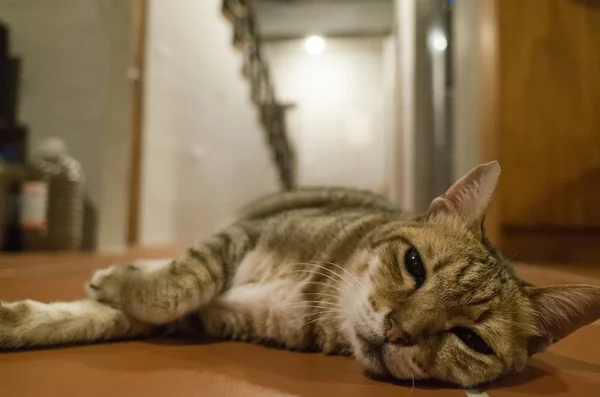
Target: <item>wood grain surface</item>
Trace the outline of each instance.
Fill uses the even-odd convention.
[[[499,149],[503,167],[503,176],[501,184],[501,204],[502,222],[503,226],[548,229],[553,228],[600,229],[600,2],[567,0],[497,0],[499,21],[500,113]]]

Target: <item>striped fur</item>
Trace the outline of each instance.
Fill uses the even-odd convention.
[[[492,164],[469,174],[476,180],[461,180],[423,214],[408,217],[382,197],[367,192],[344,189],[308,189],[268,196],[244,208],[236,223],[170,261],[140,261],[97,271],[88,285],[89,300],[46,304],[29,301],[0,304],[0,348],[14,348],[43,346],[149,336],[162,332],[202,332],[213,337],[269,343],[293,350],[317,350],[329,354],[349,354],[355,356],[369,372],[408,379],[435,378],[469,387],[524,368],[535,342],[535,351],[573,331],[552,326],[566,321],[581,327],[599,316],[594,308],[600,306],[598,289],[561,289],[561,296],[549,295],[523,283],[483,235],[481,208],[487,206],[495,181],[497,171]],[[474,329],[495,352],[489,356],[474,352],[450,331],[458,326]],[[403,256],[411,246],[418,249],[426,269],[426,279],[420,289],[405,268]],[[558,308],[562,302],[571,302],[566,310],[584,306],[593,308],[571,316],[552,314],[557,321],[539,321],[542,309],[537,300],[547,305],[554,296]],[[385,336],[392,320],[416,341],[410,346],[387,343]],[[476,215],[463,213],[468,208],[475,208]]]

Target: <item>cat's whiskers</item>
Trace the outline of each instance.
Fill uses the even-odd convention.
[[[314,263],[301,262],[292,264],[291,266],[311,266],[317,268],[313,270],[305,269],[292,270],[291,272],[316,274],[327,278],[333,282],[311,281],[307,281],[306,284],[317,285],[328,288],[332,288],[343,294],[347,288],[355,285],[365,292],[364,286],[350,273],[345,269],[335,263],[323,261],[324,263],[328,263],[341,269],[351,276],[352,280],[324,266]],[[336,316],[334,315],[322,316],[325,314],[345,314],[342,310],[343,306],[337,302],[315,301],[304,301],[276,307],[275,309],[290,307],[299,307],[325,309],[315,313],[311,313],[295,319],[294,321],[302,320],[313,316],[317,317],[309,321],[304,323],[303,327],[307,326],[320,320],[348,320],[347,315]],[[322,292],[308,292],[307,295],[327,296],[339,299],[339,295]],[[337,324],[336,326],[323,336],[325,338],[336,332],[340,332],[341,324]]]
[[[328,275],[318,271],[314,270],[309,270],[303,269],[295,270],[291,271],[297,273],[302,273],[317,274],[326,277],[334,282],[334,284],[329,284],[325,282],[311,281],[306,282],[307,284],[310,283],[317,285],[321,285],[325,287],[329,287],[333,288],[337,290],[341,293],[345,293],[347,288],[356,285],[360,287],[366,294],[366,290],[358,283],[354,283],[340,275],[325,267],[316,264],[304,262],[299,262],[290,265],[292,266],[309,265],[318,267],[326,270],[342,279],[336,279]],[[345,280],[345,283],[341,282]]]
[[[330,331],[325,333],[325,334],[319,336],[323,339],[325,339],[330,336],[340,331],[341,329],[341,325],[337,325],[333,327],[332,327]]]
[[[298,270],[294,270],[291,272],[297,273],[301,273],[316,274],[321,275],[333,281],[339,285],[342,285],[341,280],[336,279],[326,274],[320,272],[316,270],[307,270],[302,269]]]
[[[318,317],[315,319],[305,323],[303,326],[304,327],[317,321],[322,320],[320,317]],[[329,319],[348,319],[344,316],[332,316],[330,317],[326,317]]]
[[[303,265],[316,267],[327,271],[341,279],[336,281],[341,284],[341,281],[344,281],[351,285],[351,284],[356,283],[365,293],[367,292],[363,285],[355,278],[352,274],[342,267],[332,262],[324,261],[319,261],[321,262],[333,265],[339,268],[349,274],[353,279],[353,281],[336,272],[330,269],[325,266],[310,262],[301,262],[293,264],[292,266],[298,266]],[[329,278],[332,278],[324,274],[319,272],[318,272],[314,273],[319,274]]]
[[[346,283],[350,283],[350,280],[348,280],[332,270],[320,265],[312,263],[308,263],[300,262],[301,263],[296,263],[291,266],[300,266],[300,265],[317,267],[318,269],[313,270],[309,270],[305,269],[296,270],[296,272],[302,272],[312,274],[317,274],[330,279],[338,284],[342,285],[344,280]],[[334,276],[340,277],[339,279],[335,278],[328,274],[323,273],[319,271],[317,271],[321,269],[325,270]]]
[[[339,298],[339,296],[337,295],[320,292],[305,292],[304,295],[313,295],[326,296],[335,298]]]
[[[521,254],[521,251],[519,251],[517,252],[510,257],[504,260],[507,262],[509,262],[516,257]]]
[[[319,313],[312,313],[302,316],[298,317],[293,320],[295,322],[299,320],[303,320],[313,316],[317,316],[317,318],[313,320],[336,319],[348,319],[344,316],[331,316],[333,315],[325,316],[319,316],[319,314],[329,314],[339,313],[335,310],[325,310]],[[303,326],[305,325],[307,324],[303,324]]]
[[[340,309],[342,308],[342,306],[336,303],[332,303],[320,301],[297,301],[299,302],[294,302],[292,303],[279,305],[274,307],[273,309],[279,309],[289,307],[300,307],[304,306],[309,307],[326,307],[324,308],[330,307]]]
[[[340,269],[349,275],[360,287],[363,291],[364,292],[368,294],[368,292],[364,286],[363,285],[353,274],[343,267],[333,262],[327,261],[319,261],[321,262],[332,265]]]
[[[314,281],[308,281],[304,283],[308,284],[319,285],[324,287],[331,288],[338,290],[340,293],[344,293],[345,291],[341,288],[335,285],[329,284],[324,282]]]
[[[343,323],[339,322],[337,324],[333,326],[331,330],[324,335],[324,337],[327,337],[332,335],[333,334],[341,331],[343,327]],[[344,320],[347,320],[347,318],[344,318]]]

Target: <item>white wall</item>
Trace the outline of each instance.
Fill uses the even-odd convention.
[[[454,13],[454,63],[455,77],[454,100],[454,177],[459,178],[481,162],[497,159],[498,151],[497,145],[482,145],[481,138],[484,134],[488,140],[497,133],[490,129],[498,125],[496,118],[498,80],[494,77],[498,74],[498,43],[495,6],[475,0],[464,0],[455,4]]]
[[[192,240],[209,234],[244,203],[261,195],[278,189],[276,174],[258,119],[257,111],[250,102],[249,84],[241,74],[242,56],[231,44],[232,25],[221,16],[221,0],[151,0],[147,49],[147,59],[142,177],[140,238],[142,245]]]
[[[283,41],[267,43],[268,57],[280,101],[295,103],[298,107],[290,114],[289,123],[290,132],[296,145],[298,160],[298,181],[300,185],[340,185],[376,190],[386,190],[385,127],[382,104],[384,97],[382,73],[383,38],[359,38],[353,39],[328,39],[324,53],[317,55],[310,55],[305,52],[302,40]]]
[[[88,191],[93,205],[98,211],[98,247],[122,246],[125,240],[127,171],[129,150],[129,84],[126,77],[130,51],[130,0],[19,0],[0,2],[0,20],[9,26],[11,37],[11,52],[22,59],[23,65],[20,96],[19,119],[29,127],[32,150],[43,137],[58,136],[65,139],[73,156],[81,161],[86,175]]]
[[[398,89],[397,82],[397,69],[396,36],[393,34],[386,37],[383,42],[382,63],[383,105],[384,138],[386,151],[385,154],[385,187],[384,191],[393,202],[400,204],[401,200],[400,191],[399,187],[402,183],[402,174],[396,166],[402,162],[401,155],[401,142],[397,135],[399,107]]]

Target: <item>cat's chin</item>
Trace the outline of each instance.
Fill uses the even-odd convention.
[[[385,378],[389,377],[404,380],[425,379],[430,378],[416,362],[414,358],[419,349],[418,345],[406,347],[388,344],[384,342],[378,343],[357,335],[356,341],[357,347],[355,356],[360,362],[367,373],[373,376],[378,377]]]
[[[381,377],[385,377],[391,375],[383,359],[382,350],[384,347],[384,343],[376,343],[357,334],[356,338],[355,355],[362,365],[365,371],[370,374]]]
[[[398,379],[408,380],[423,379],[427,379],[431,377],[418,365],[415,357],[420,348],[418,345],[408,346],[389,345],[388,343],[381,351],[380,355],[382,363],[390,375]]]
[[[361,364],[365,372],[371,375],[378,377],[388,377],[392,376],[380,356],[377,356],[360,354],[355,356]]]

